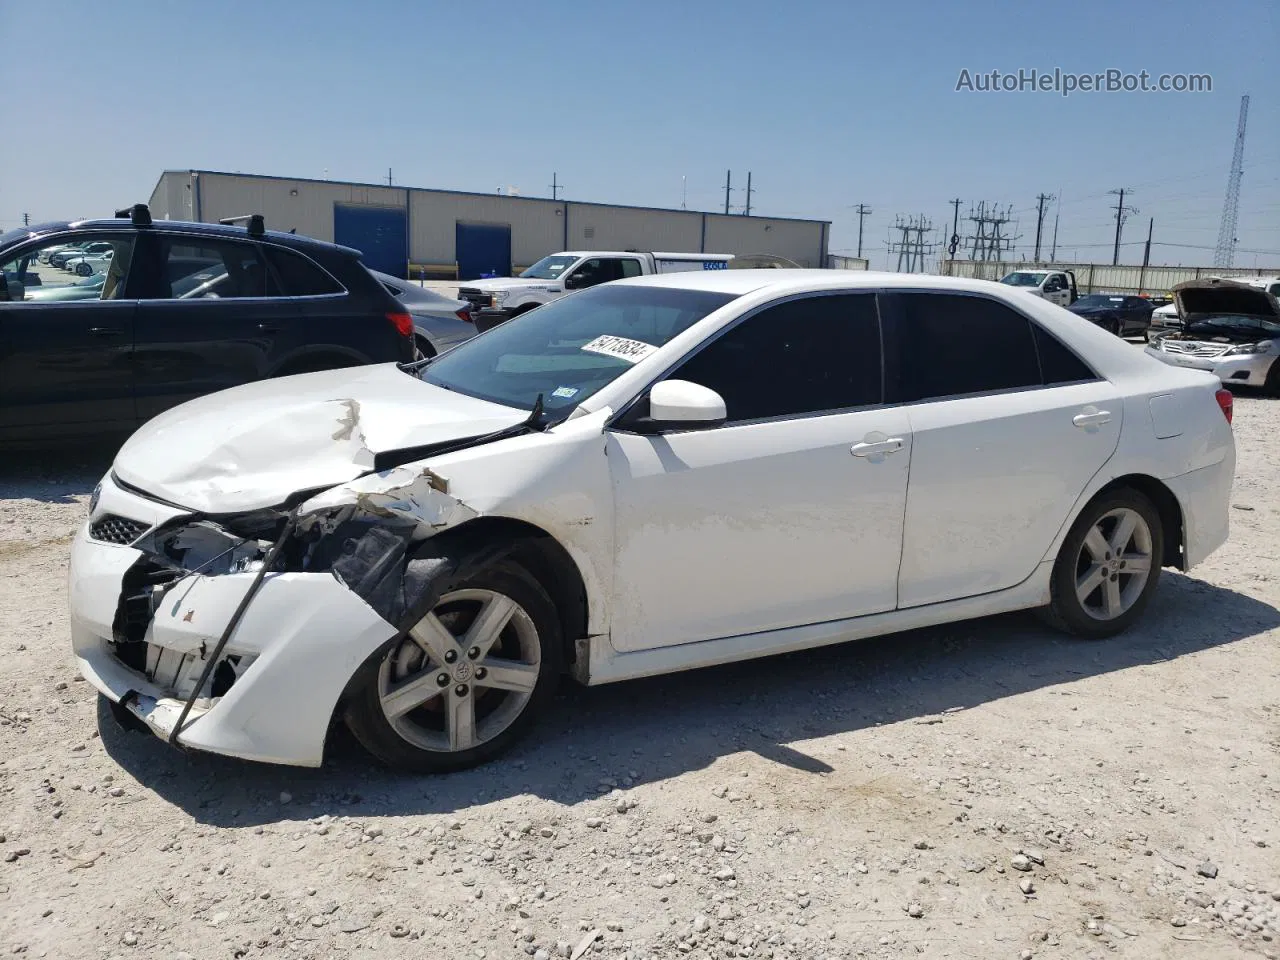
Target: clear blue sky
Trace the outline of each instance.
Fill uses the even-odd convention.
[[[1273,0],[1078,2],[1049,8],[1017,3],[820,2],[764,0],[531,4],[488,0],[403,2],[112,0],[90,5],[0,0],[0,88],[6,92],[0,135],[0,229],[12,228],[26,211],[36,220],[99,214],[148,196],[163,168],[200,168],[365,181],[384,179],[389,166],[398,184],[492,192],[501,185],[544,196],[555,171],[569,199],[679,207],[684,175],[690,208],[722,208],[725,170],[732,167],[737,188],[754,172],[753,212],[833,220],[831,249],[852,251],[857,239],[856,203],[869,204],[865,247],[882,266],[889,225],[897,214],[926,214],[941,228],[953,197],[1012,205],[1028,250],[1037,192],[1061,195],[1058,255],[1110,260],[1112,187],[1135,187],[1125,240],[1139,241],[1153,215],[1156,241],[1205,247],[1156,246],[1153,262],[1211,263],[1242,92],[1252,94],[1237,265],[1280,265],[1280,5]],[[1108,69],[1212,74],[1213,93],[956,93],[959,72],[1054,68],[1083,73]],[[1140,261],[1141,246],[1129,246],[1122,258]]]

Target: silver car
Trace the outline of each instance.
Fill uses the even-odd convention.
[[[1265,388],[1272,396],[1280,394],[1280,301],[1262,285],[1215,278],[1185,282],[1174,287],[1176,310],[1182,322],[1182,329],[1157,335],[1153,332],[1147,353],[1168,364],[1210,371],[1219,377],[1225,386],[1241,385]]]
[[[447,297],[431,289],[376,271],[370,271],[383,286],[398,299],[413,318],[418,352],[425,357],[435,356],[476,335],[477,330],[471,319],[471,306],[468,302]]]

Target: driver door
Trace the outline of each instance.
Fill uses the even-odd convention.
[[[762,309],[705,344],[663,379],[689,380],[715,390],[724,398],[729,419],[722,426],[653,435],[628,430],[625,415],[608,431],[606,449],[615,495],[615,571],[610,643],[623,652],[754,633],[893,610],[895,606],[912,440],[906,410],[882,406],[880,329],[875,294],[834,294],[796,299]]]

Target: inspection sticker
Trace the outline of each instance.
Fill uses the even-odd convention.
[[[641,341],[610,335],[602,335],[582,345],[581,350],[609,356],[632,363],[638,362],[657,350],[656,346]]]
[[[554,398],[570,399],[579,392],[579,388],[568,386],[560,386],[553,391],[551,395]]]

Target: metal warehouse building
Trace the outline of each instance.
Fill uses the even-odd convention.
[[[222,218],[261,212],[269,229],[296,233],[361,249],[367,266],[393,274],[467,280],[486,274],[511,275],[548,254],[562,250],[623,250],[726,253],[744,256],[781,257],[807,267],[826,267],[830,222],[735,215],[357,183],[187,170],[163,172],[149,200],[153,217],[214,222]]]

